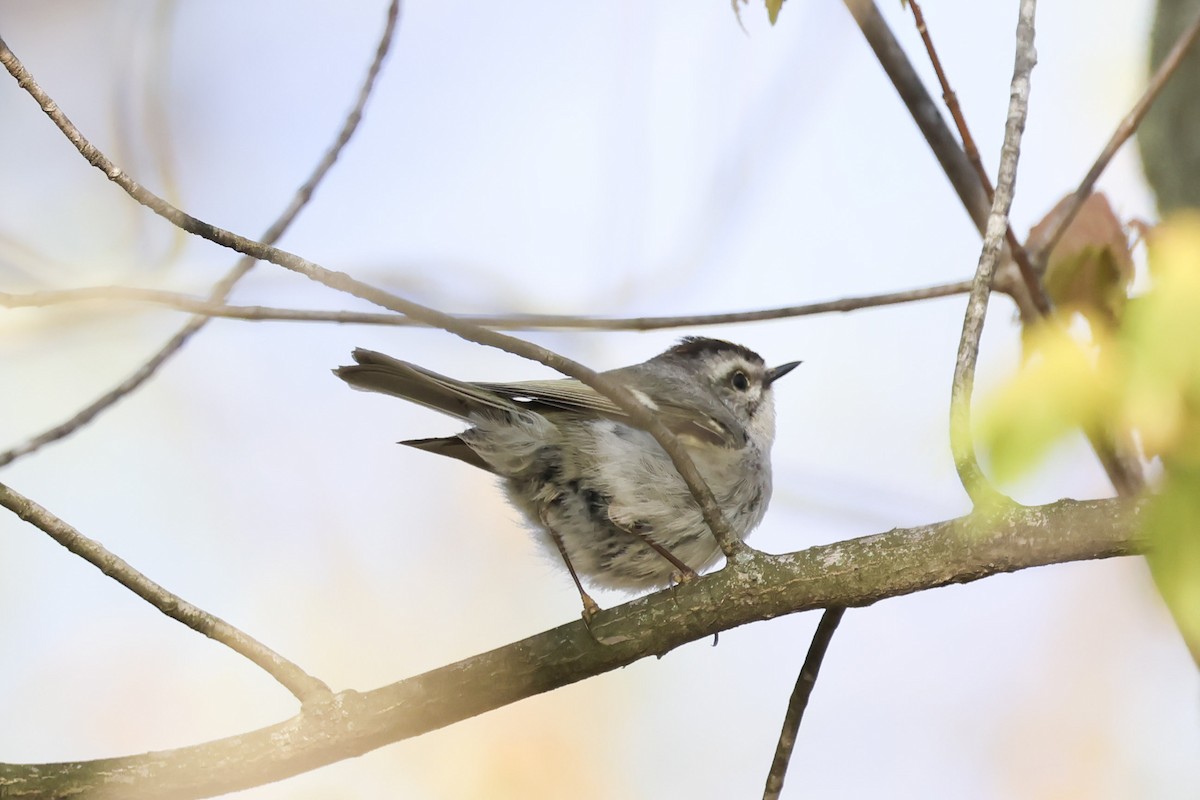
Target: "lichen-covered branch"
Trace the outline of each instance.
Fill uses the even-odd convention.
[[[758,554],[740,566],[601,612],[591,622],[600,644],[579,621],[367,693],[343,692],[282,723],[238,736],[176,750],[88,762],[0,766],[0,796],[7,798],[50,798],[111,791],[123,798],[201,798],[267,783],[364,753],[626,665],[737,626],[801,611],[838,606],[863,606],[887,598],[1037,566],[1140,553],[1145,547],[1139,535],[1140,505],[1125,500],[1063,501],[1042,507],[1015,507],[914,528],[898,530],[778,556]]]

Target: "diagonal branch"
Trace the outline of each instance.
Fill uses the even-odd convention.
[[[979,184],[987,191],[975,192],[967,191],[963,176],[965,170],[980,168],[978,158],[971,159],[955,141],[942,119],[936,106],[872,0],[844,0],[874,52],[951,181],[968,212],[981,234],[985,233],[990,204],[994,201],[994,193],[985,172]],[[1017,306],[1023,321],[1028,324],[1041,318],[1042,310],[1050,305],[1039,280],[1029,280],[1030,271],[1022,261],[1028,261],[1035,277],[1043,273],[1046,250],[1031,242],[1028,254],[1014,244],[1009,225],[1005,235],[1023,279],[1019,282],[1007,278],[1005,269],[1000,271],[993,278],[993,291],[1006,291]],[[1135,457],[1089,434],[1090,442],[1113,485],[1121,494],[1131,494],[1140,490],[1144,484],[1140,466]],[[1184,41],[1193,41],[1197,33],[1195,24],[1184,34],[1147,90],[1147,97],[1155,93],[1177,64]],[[1092,169],[1096,176],[1107,161],[1102,157]],[[963,119],[960,129],[965,142],[971,141]],[[954,97],[948,81],[943,81],[943,93]],[[930,57],[938,67],[936,56],[930,45]],[[1091,183],[1085,179],[1084,183],[1090,192]],[[918,13],[917,5],[912,3],[914,14]],[[923,17],[917,24],[923,26]]]
[[[934,70],[942,89],[943,99],[959,132],[965,154],[976,173],[989,203],[994,202],[995,189],[983,164],[963,113],[938,55],[924,18],[921,8],[917,0],[908,0],[908,4]],[[1052,310],[1051,302],[1026,250],[1019,241],[1009,221],[1005,231],[1005,240],[1038,315],[1048,315]]]
[[[942,117],[935,103],[881,14],[873,0],[844,0],[844,4],[853,17],[927,142],[975,226],[982,235],[986,231],[989,203],[969,161]]]
[[[1120,122],[1103,149],[1069,200],[1056,209],[1053,217],[1046,220],[1048,231],[1031,256],[1035,265],[1040,271],[1044,271],[1049,255],[1094,189],[1095,184],[1121,146],[1134,134],[1162,90],[1177,70],[1180,64],[1200,36],[1200,11],[1182,33],[1151,79],[1145,91],[1125,117]]]
[[[87,140],[56,103],[45,93],[1,37],[0,62],[84,157],[135,200],[183,230],[255,259],[274,263],[327,286],[452,333],[464,339],[534,360],[584,383],[609,398],[627,414],[630,422],[651,434],[669,457],[690,491],[725,556],[731,563],[752,561],[756,553],[734,535],[712,493],[687,452],[662,421],[627,389],[581,364],[535,344],[485,328],[374,287],[341,272],[330,270],[289,252],[247,238],[191,216],[139,184]]]
[[[980,183],[970,160],[941,115],[939,108],[930,95],[873,0],[843,0],[926,141],[981,236],[985,234],[992,202]],[[1037,305],[1024,289],[1024,281],[1005,281],[1023,320],[1033,320],[1039,317]]]
[[[741,625],[799,611],[836,606],[865,606],[886,598],[1042,565],[1134,554],[1145,550],[1139,531],[1140,506],[1122,499],[1084,502],[1064,501],[1041,507],[1007,507],[1003,511],[875,535],[780,556],[760,556],[760,571],[725,570],[601,613],[592,623],[610,644],[598,644],[579,621],[385,687],[363,693],[345,692],[284,722],[243,735],[186,748],[90,762],[0,766],[0,790],[6,797],[49,798],[113,791],[123,798],[199,798],[260,785],[324,766],[618,668]]]
[[[1037,59],[1034,45],[1036,0],[1021,0],[1016,37],[1016,52],[1009,107],[1001,153],[996,190],[964,322],[953,378],[951,406],[950,441],[957,471],[965,489],[976,505],[993,501],[998,493],[987,481],[977,461],[970,421],[970,408],[978,350],[994,273],[1008,225],[1008,215],[1014,193],[1021,138],[1025,126],[1030,92],[1030,76]]]
[[[124,586],[163,613],[202,634],[225,645],[265,670],[304,703],[330,698],[332,692],[323,682],[309,675],[296,665],[227,622],[189,603],[153,581],[132,566],[38,504],[0,483],[0,504],[47,534],[66,549],[97,567],[101,572]],[[1,781],[0,796],[6,796]]]
[[[499,330],[652,330],[763,321],[900,304],[969,293],[972,281],[958,281],[928,287],[805,304],[740,312],[670,316],[611,318],[550,314],[458,315],[459,319]],[[0,292],[0,306],[11,308],[47,306],[73,302],[100,301],[127,301],[156,304],[207,316],[256,321],[290,321],[399,326],[423,326],[422,322],[402,315],[365,312],[313,310],[231,305],[204,300],[190,295],[147,288],[111,286],[33,292],[21,294]]]
[[[0,468],[49,444],[66,437],[90,422],[101,413],[144,384],[168,360],[210,321],[207,316],[200,315],[192,318],[147,361],[123,381],[67,420],[0,454]],[[329,171],[356,130],[394,37],[399,9],[399,0],[391,0],[384,28],[373,59],[353,107],[347,116],[337,137],[303,185],[298,189],[289,205],[263,235],[262,241],[272,243],[278,240],[309,201],[316,188]],[[240,259],[210,292],[209,301],[218,304],[224,300],[237,282],[252,269],[257,259],[247,256]],[[37,88],[30,77],[22,70],[30,87]]]

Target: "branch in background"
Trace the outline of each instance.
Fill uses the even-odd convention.
[[[515,330],[648,330],[717,325],[779,319],[899,304],[969,293],[972,281],[959,281],[924,288],[754,311],[675,316],[608,318],[545,314],[459,315],[459,319],[496,329]],[[207,316],[257,321],[294,321],[403,326],[424,326],[422,322],[402,315],[364,312],[284,309],[255,306],[233,306],[172,292],[131,287],[90,287],[86,288],[18,294],[0,292],[0,307],[42,307],[66,303],[102,300],[152,303]]]
[[[958,128],[968,160],[976,170],[989,201],[994,201],[994,189],[979,157],[978,151],[936,51],[919,5],[915,0],[909,0],[916,24],[942,88],[944,100]],[[1025,248],[1017,239],[1011,225],[1007,224],[1005,234],[1006,242],[1019,271],[1033,309],[1018,301],[1024,325],[1033,324],[1052,312],[1052,304],[1040,278],[1045,273],[1045,256],[1041,257],[1038,268]],[[1087,432],[1090,443],[1118,494],[1128,496],[1140,491],[1144,484],[1141,466],[1130,448],[1120,446],[1093,432]],[[1029,246],[1037,249],[1038,243],[1031,234]],[[993,290],[1001,289],[1001,280],[993,280]],[[1009,286],[1008,290],[1011,295],[1016,288]],[[1029,314],[1032,309],[1036,315]],[[1056,235],[1061,236],[1061,229]]]
[[[834,606],[862,607],[886,598],[1048,564],[1142,553],[1139,504],[1118,500],[1082,502],[1064,501],[1043,507],[1008,507],[1001,513],[971,516],[926,526],[898,530],[780,556],[761,556],[759,573],[728,569],[597,614],[591,627],[613,644],[599,645],[579,621],[373,691],[340,693],[329,702],[269,728],[193,747],[90,762],[0,766],[0,784],[8,796],[48,798],[114,792],[125,798],[197,798],[247,788],[319,768],[617,668],[741,625],[794,612]]]
[[[981,234],[985,233],[990,205],[970,163],[898,42],[872,0],[844,0],[844,4],[855,20],[934,154],[975,226]]]
[[[1149,82],[1143,94],[1119,124],[1102,151],[1074,193],[1065,198],[1046,220],[1047,232],[1035,240],[1031,235],[1029,243],[1035,261],[1043,271],[1052,252],[1092,193],[1096,182],[1118,150],[1139,127],[1153,104],[1200,37],[1200,13],[1197,14],[1178,38]],[[1119,434],[1085,430],[1119,494],[1129,497],[1145,488],[1145,476],[1128,431]]]
[[[959,194],[960,198],[980,232],[984,232],[994,194],[985,171],[972,193],[962,183],[963,171],[982,169],[977,157],[974,164],[954,140],[936,107],[872,0],[844,0],[884,68]],[[1040,307],[1049,307],[1048,297],[1044,303],[1034,298],[1045,294],[1040,281],[1029,281],[1024,277],[1031,273],[1021,264],[1021,278],[1009,277],[1011,270],[999,268],[993,278],[993,290],[1006,292],[1016,303],[1023,322],[1029,324],[1043,317]],[[1135,492],[1144,482],[1137,459],[1092,436],[1091,442],[1108,476],[1119,492]],[[1006,222],[1005,237],[1010,244],[1009,251],[1017,260],[1023,257],[1023,248],[1011,246],[1016,243],[1010,227]],[[1044,270],[1044,257],[1031,256],[1026,259],[1034,275],[1041,275]],[[960,129],[966,146],[975,147],[963,120]],[[927,43],[936,71],[943,75],[931,43]],[[955,95],[943,77],[943,91],[949,95],[947,102]],[[923,28],[923,16],[917,24]]]
[[[979,182],[972,165],[942,117],[938,107],[931,97],[879,11],[873,0],[843,0],[930,147],[979,233],[985,234],[991,203]],[[1035,319],[1040,315],[1032,299],[1024,289],[1024,281],[1007,279],[1008,270],[1002,270],[998,276],[1006,284],[1005,288],[1016,304],[1023,319]]]
[[[227,622],[189,603],[148,578],[129,564],[42,507],[4,484],[0,484],[0,504],[47,534],[66,549],[97,567],[102,573],[124,586],[163,613],[192,629],[230,648],[262,668],[303,702],[319,701],[331,698],[332,692],[323,682],[309,675],[296,665]],[[0,789],[5,788],[0,780]]]
[[[965,154],[975,171],[989,203],[994,202],[994,188],[983,164],[963,113],[938,56],[919,4],[914,0],[908,0],[917,28],[942,89],[944,101],[957,127]],[[1036,272],[1028,255],[1014,233],[1011,224],[1006,224],[1005,239],[1034,305],[1041,316],[1048,315],[1053,308],[1040,279],[1040,273]]]
[[[1036,320],[1051,309],[1043,287],[1008,223],[1020,134],[1024,126],[1025,107],[1021,109],[1020,124],[1014,135],[1011,126],[1006,128],[1005,145],[1011,145],[1011,178],[999,197],[995,194],[932,42],[919,7],[911,2],[918,29],[943,89],[944,98],[959,128],[964,150],[955,143],[938,110],[872,0],[844,0],[848,8],[934,152],[973,221],[984,236],[984,244],[972,288],[956,365],[952,394],[960,400],[951,407],[951,442],[959,475],[976,505],[984,497],[992,502],[998,495],[986,482],[976,460],[970,430],[969,407],[979,340],[1001,248],[995,225],[999,224],[1019,265],[1025,292],[1009,287],[1024,321]],[[763,797],[777,797],[782,787],[795,737],[816,678],[816,669],[809,670],[808,658],[791,699]],[[839,609],[829,609],[821,622],[830,621],[827,632],[820,626],[809,651],[817,666],[842,615]],[[1017,27],[1017,67],[1014,72],[1014,101],[1022,59],[1022,29]],[[1032,47],[1032,6],[1029,15],[1029,71],[1036,59]],[[1001,185],[1007,175],[1002,149]],[[978,180],[968,180],[965,173],[974,170]],[[1009,122],[1015,121],[1011,104]],[[1023,81],[1028,92],[1028,73]]]
[[[1092,192],[1098,179],[1122,145],[1134,134],[1155,100],[1178,68],[1184,58],[1200,36],[1200,12],[1183,32],[1152,78],[1143,94],[1119,124],[1092,166],[1068,201],[1061,204],[1053,218],[1045,221],[1048,226],[1046,237],[1033,248],[1032,259],[1039,271],[1044,271],[1049,255]]]
[[[976,505],[994,502],[998,493],[988,482],[978,464],[970,423],[970,408],[978,350],[995,268],[999,258],[1015,187],[1017,165],[1028,108],[1031,72],[1036,63],[1034,17],[1037,0],[1021,0],[1016,36],[1016,52],[1009,107],[1001,153],[996,190],[964,322],[953,378],[951,405],[950,441],[956,467],[964,487]]]
[[[201,315],[192,318],[156,353],[125,380],[65,421],[0,454],[0,468],[49,444],[64,438],[87,424],[101,413],[141,386],[168,360],[208,323],[209,317]],[[388,9],[385,25],[373,59],[353,107],[347,116],[337,137],[303,185],[296,192],[290,204],[263,235],[262,241],[272,243],[280,238],[307,203],[357,129],[364,108],[394,37],[399,8],[399,0],[392,0]],[[238,260],[234,266],[214,287],[209,296],[210,302],[219,304],[226,298],[236,283],[253,268],[256,259],[248,255]],[[10,71],[26,91],[39,91],[31,76],[17,62],[13,59],[19,72]],[[85,144],[81,136],[72,143]],[[7,47],[0,38],[0,47],[7,52]]]
[[[907,0],[906,4],[911,8],[916,28],[921,38],[943,93],[943,100],[954,121],[959,134],[964,154],[974,171],[985,193],[988,204],[994,200],[994,190],[973,137],[970,132],[956,95],[950,84],[931,37],[920,5],[914,0]]]
[[[836,606],[828,609],[823,613],[813,637],[788,705],[774,758],[769,772],[764,791],[764,800],[776,800],[780,797],[799,728],[826,652],[846,609]]]
[[[628,415],[629,422],[651,434],[669,457],[690,491],[722,551],[732,565],[746,564],[754,560],[757,554],[734,535],[712,493],[685,448],[651,410],[626,389],[581,364],[535,344],[473,324],[374,287],[341,272],[332,271],[296,255],[225,230],[187,214],[136,182],[83,136],[58,105],[40,87],[1,37],[0,62],[87,161],[136,201],[183,230],[258,260],[267,261],[298,273],[327,286],[448,331],[467,340],[495,348],[532,360],[579,380],[609,398]]]

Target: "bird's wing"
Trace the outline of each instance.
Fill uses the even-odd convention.
[[[588,415],[593,414],[624,422],[628,419],[627,414],[609,399],[585,384],[575,379],[555,379],[505,383],[475,383],[476,387],[509,399],[534,411],[551,409]],[[648,398],[653,405],[652,411],[673,433],[680,437],[696,439],[721,446],[735,446],[738,442],[730,426],[724,421],[661,397]]]
[[[539,405],[565,411],[590,412],[607,417],[625,417],[624,412],[610,400],[582,382],[572,379],[552,379],[505,383],[475,382],[476,387],[529,406],[536,410]]]

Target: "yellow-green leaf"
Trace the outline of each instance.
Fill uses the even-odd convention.
[[[1200,490],[1200,469],[1172,469],[1150,508],[1147,516],[1146,531],[1150,538],[1149,565],[1157,586],[1194,656],[1200,661]]]
[[[1071,337],[1061,325],[1050,322],[1028,332],[1029,357],[1021,371],[984,406],[980,426],[983,439],[990,451],[992,466],[999,480],[1009,480],[1033,467],[1059,438],[1076,428],[1097,425],[1112,408],[1115,383],[1111,370],[1095,348],[1085,346]]]

